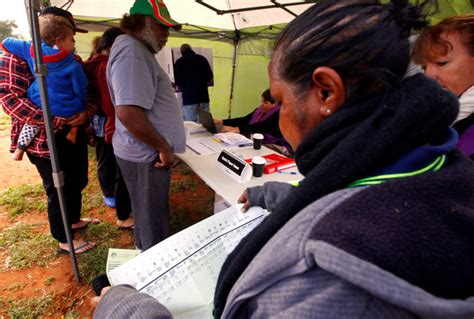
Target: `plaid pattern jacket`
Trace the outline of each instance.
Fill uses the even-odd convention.
[[[43,113],[41,109],[33,104],[27,97],[28,88],[30,84],[34,79],[26,62],[7,52],[0,56],[0,103],[3,109],[11,118],[11,141],[10,152],[14,151],[16,147],[18,138],[22,127],[25,123],[32,125],[36,125],[42,128],[28,147],[27,152],[34,156],[50,158],[50,157],[44,125]],[[53,128],[55,132],[63,128],[66,123],[66,119],[61,117],[53,117]],[[88,102],[87,109],[89,114],[93,114],[95,110],[95,106]]]

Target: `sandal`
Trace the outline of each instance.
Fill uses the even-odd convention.
[[[120,230],[133,230],[134,228],[134,222],[132,217],[129,217],[128,219],[121,221],[123,220],[117,220],[116,224]]]
[[[82,222],[84,223],[80,226],[76,226],[75,228],[72,224],[71,226],[71,229],[75,230],[84,228],[91,224],[95,225],[100,223],[101,222],[100,220],[95,218],[85,217],[86,218],[81,218],[79,222],[75,224]]]
[[[94,242],[85,241],[85,243],[75,248],[74,249],[74,253],[77,255],[85,252],[88,251],[96,246],[96,243]],[[57,250],[59,254],[69,254],[69,250],[61,248],[57,248],[59,249]]]

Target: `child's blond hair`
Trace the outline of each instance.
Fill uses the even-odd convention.
[[[69,32],[73,31],[73,27],[67,19],[63,17],[58,16],[51,14],[40,15],[39,18],[40,36],[45,43],[52,47],[56,44],[56,39],[59,38],[63,41],[69,33]]]

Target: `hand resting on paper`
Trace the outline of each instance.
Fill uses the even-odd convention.
[[[240,204],[244,204],[243,205],[241,209],[241,212],[244,213],[250,208],[250,204],[248,200],[248,193],[246,189],[240,196],[238,200],[239,205]]]
[[[268,210],[270,212],[272,212],[282,199],[289,195],[295,186],[288,183],[280,182],[266,182],[261,186],[257,186],[248,188],[239,196],[238,203],[244,204],[240,211],[245,212],[251,207],[258,206]]]

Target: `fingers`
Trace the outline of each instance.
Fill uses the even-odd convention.
[[[173,164],[174,160],[173,154],[171,153],[161,153],[159,154],[160,160],[155,163],[154,166],[154,167],[159,169],[166,168],[171,168]]]
[[[248,191],[244,191],[240,196],[238,199],[238,203],[246,203],[248,201],[247,192]]]
[[[91,298],[90,302],[91,306],[95,308],[96,306],[97,308],[98,302],[99,304],[101,298],[100,296],[96,296],[96,297]]]
[[[98,296],[91,298],[90,302],[93,307],[97,307],[97,306],[101,299],[105,294],[105,293],[113,287],[109,286],[105,286],[101,291],[100,296]]]
[[[165,163],[157,161],[154,165],[155,168],[160,169],[168,167],[166,166]]]
[[[247,191],[243,191],[245,192],[241,194],[238,200],[238,203],[242,203],[244,204],[241,209],[241,212],[245,213],[250,207],[250,204],[248,200],[248,195]]]

